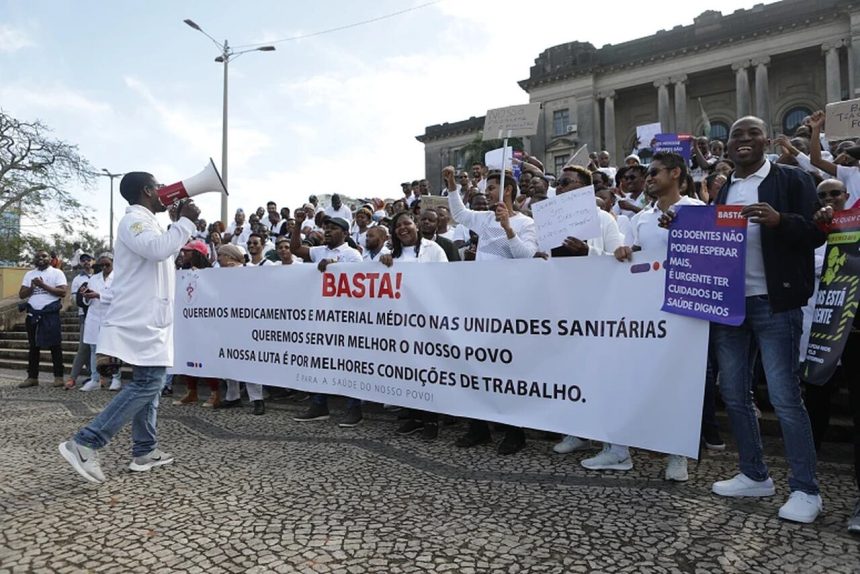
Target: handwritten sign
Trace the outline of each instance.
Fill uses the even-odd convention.
[[[597,205],[596,205],[593,186],[586,186],[556,196],[532,205],[531,208],[537,228],[539,249],[547,253],[553,248],[561,246],[567,237],[574,237],[583,241],[599,236],[601,232]]]
[[[826,118],[825,131],[826,135],[829,140],[835,140],[853,138],[860,136],[860,99],[855,99],[842,102],[829,103],[826,107]]]
[[[669,234],[663,311],[733,326],[741,325],[745,318],[745,269],[747,220],[740,215],[741,206],[683,206],[678,209]]]
[[[485,119],[483,134],[483,140],[522,136],[528,136],[536,134],[540,115],[540,103],[529,104],[512,106],[488,110]]]

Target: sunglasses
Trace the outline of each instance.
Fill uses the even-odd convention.
[[[647,171],[647,176],[650,177],[656,177],[659,173],[661,170],[668,169],[664,167],[660,167],[658,168],[652,168]]]
[[[828,196],[832,198],[836,198],[840,196],[844,193],[842,190],[836,189],[830,190],[822,190],[817,192],[818,197],[821,199],[827,198]]]

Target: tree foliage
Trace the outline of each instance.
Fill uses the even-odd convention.
[[[503,146],[504,140],[499,139],[489,140],[483,140],[481,132],[473,140],[461,148],[461,152],[463,153],[464,167],[468,168],[468,166],[474,162],[483,162],[486,153],[495,149],[499,149]],[[518,137],[513,137],[508,140],[508,146],[512,147],[514,151],[523,151],[524,148],[522,139]]]
[[[88,226],[90,220],[83,206],[73,195],[71,190],[75,187],[91,187],[95,177],[93,168],[80,154],[76,146],[52,137],[49,128],[40,121],[25,122],[12,117],[0,109],[0,215],[9,210],[19,210],[22,215],[36,221],[56,221],[66,233],[71,233],[75,222]]]

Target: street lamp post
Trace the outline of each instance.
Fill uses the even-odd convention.
[[[114,236],[114,179],[123,175],[122,173],[112,173],[105,168],[101,168],[103,173],[97,175],[110,178],[110,213],[109,218],[110,222],[109,235],[109,247],[110,251],[113,251]]]
[[[223,63],[223,98],[222,121],[222,145],[221,178],[226,188],[228,184],[228,65],[230,61],[245,53],[256,51],[275,51],[275,47],[270,45],[247,49],[235,52],[226,39],[221,43],[216,40],[191,19],[185,19],[183,23],[200,32],[213,41],[222,54],[214,59],[217,63]],[[221,195],[221,220],[226,225],[228,221],[228,198],[226,194]]]

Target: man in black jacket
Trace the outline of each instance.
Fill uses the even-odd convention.
[[[750,116],[737,120],[730,130],[727,152],[737,167],[718,194],[717,204],[744,205],[740,214],[748,219],[745,278],[746,316],[744,323],[737,327],[712,323],[711,335],[721,375],[720,387],[738,447],[740,473],[731,479],[714,483],[711,491],[722,496],[773,496],[776,490],[763,458],[759,427],[752,401],[751,370],[755,341],[759,346],[768,386],[769,396],[781,425],[787,459],[791,471],[789,479],[791,495],[779,512],[780,518],[803,523],[813,522],[822,508],[816,476],[816,457],[809,418],[801,397],[799,378],[799,345],[802,317],[801,308],[812,294],[814,277],[813,250],[825,241],[825,236],[811,221],[818,200],[812,179],[804,171],[766,161],[765,148],[770,144],[766,124],[759,118]]]
[[[442,248],[446,255],[449,262],[461,261],[458,249],[455,247],[453,242],[437,234],[438,214],[435,209],[426,208],[422,211],[419,220],[419,229],[423,238],[436,242]]]

